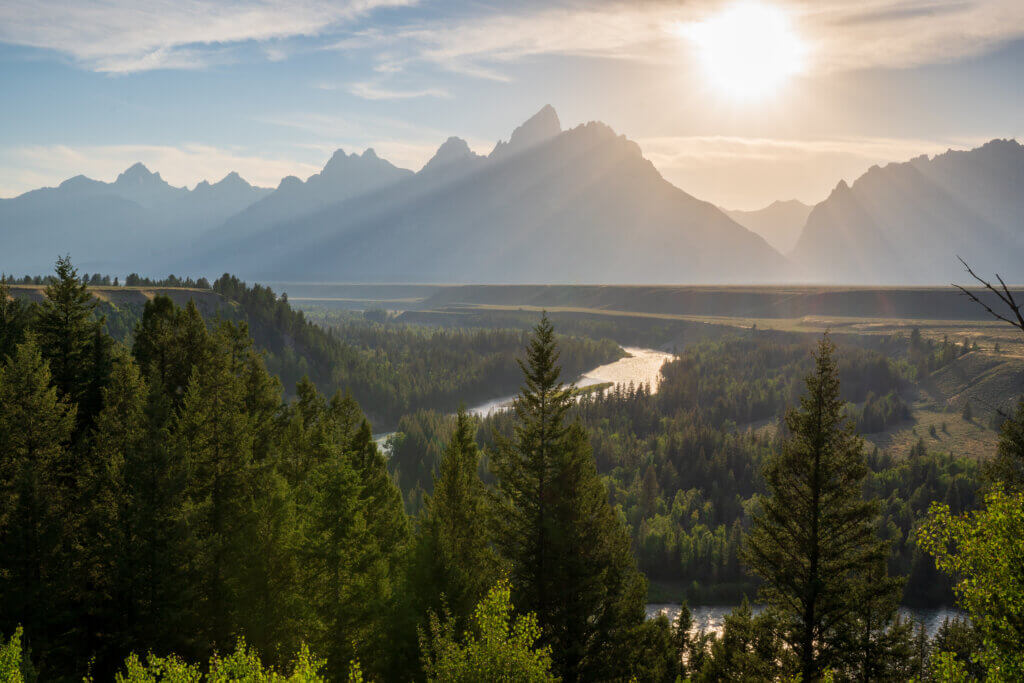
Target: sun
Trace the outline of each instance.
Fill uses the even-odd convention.
[[[725,95],[736,100],[748,100],[761,98],[776,92],[790,79],[805,69],[807,46],[795,30],[789,14],[779,7],[757,2],[741,2],[729,6],[704,20],[679,25],[678,32],[690,41],[695,50],[698,61],[711,86]]]

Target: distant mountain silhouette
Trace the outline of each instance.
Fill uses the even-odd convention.
[[[787,261],[760,237],[743,228],[711,204],[698,200],[668,183],[642,155],[639,147],[603,124],[593,122],[562,132],[554,108],[545,107],[484,158],[474,155],[461,139],[449,139],[419,173],[377,190],[326,206],[309,215],[292,218],[208,254],[207,266],[259,278],[415,282],[741,282],[776,281],[785,277]]]
[[[1024,282],[1024,148],[1014,140],[994,140],[970,151],[950,151],[932,158],[921,156],[906,162],[873,167],[850,186],[841,181],[828,198],[813,208],[791,257],[800,266],[806,279],[824,282],[890,284],[946,284],[967,279],[956,257],[960,255],[984,274],[998,272],[1009,282]]]
[[[554,108],[550,105],[545,105],[540,111],[514,130],[508,142],[499,141],[489,156],[492,159],[506,158],[548,141],[562,132],[560,121]]]
[[[377,156],[373,149],[368,149],[361,154],[347,154],[338,148],[319,174],[311,175],[305,182],[294,176],[284,177],[277,189],[257,202],[253,203],[229,220],[212,235],[216,244],[230,245],[279,223],[314,213],[325,206],[390,185],[413,175],[409,170],[398,168]]]
[[[122,172],[113,183],[100,182],[80,175],[61,183],[58,187],[35,190],[11,199],[0,200],[0,227],[4,248],[0,253],[0,271],[33,274],[49,272],[58,254],[70,253],[83,271],[123,273],[127,269],[141,270],[154,265],[172,248],[182,250],[195,247],[193,240],[269,192],[252,186],[234,172],[215,184],[204,181],[191,190],[172,186],[139,162]]]
[[[802,231],[812,207],[794,199],[785,201],[776,201],[760,210],[724,210],[727,215],[739,224],[760,235],[772,246],[783,254],[790,252],[795,245]]]
[[[58,254],[69,253],[84,272],[214,275],[228,270],[249,278],[284,280],[500,283],[746,283],[805,282],[868,284],[944,284],[965,279],[957,254],[985,273],[999,272],[1007,281],[1024,282],[1024,148],[1014,140],[994,140],[981,147],[872,168],[851,185],[841,181],[829,197],[811,209],[795,201],[777,202],[758,211],[723,211],[668,183],[632,142],[598,121],[562,131],[556,110],[546,105],[485,156],[474,153],[462,138],[449,137],[418,173],[398,168],[369,150],[357,155],[337,150],[320,172],[304,180],[288,176],[273,190],[254,187],[234,173],[213,184],[204,181],[191,190],[171,185],[141,164],[132,165],[109,184],[80,176],[0,202],[0,272],[47,273]],[[801,222],[800,236],[787,258],[782,256]]]

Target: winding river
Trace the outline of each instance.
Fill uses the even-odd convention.
[[[614,362],[599,366],[585,373],[575,381],[576,387],[584,387],[607,383],[628,385],[631,381],[634,385],[645,383],[650,385],[652,392],[656,392],[660,378],[660,370],[663,364],[672,358],[672,354],[657,350],[635,347],[623,347],[628,355]],[[514,395],[490,400],[468,409],[469,413],[484,418],[494,412],[508,409],[514,397]]]
[[[966,618],[966,613],[954,608],[919,608],[899,607],[899,613],[902,620],[911,619],[923,625],[929,638],[933,637],[945,619]],[[721,635],[725,618],[736,606],[693,606],[691,610],[692,625],[691,633],[696,634],[702,632]],[[676,619],[680,608],[678,604],[652,604],[646,606],[647,618],[653,618],[664,612],[672,622]],[[756,615],[764,608],[753,605],[752,610]]]

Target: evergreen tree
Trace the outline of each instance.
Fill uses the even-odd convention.
[[[910,669],[913,658],[913,622],[901,620],[897,613],[897,602],[893,592],[879,592],[868,596],[856,606],[846,657],[846,668],[851,678],[867,682],[881,680],[911,680],[914,674]],[[886,577],[884,563],[878,563],[865,578],[869,581],[877,581],[881,586],[894,581]]]
[[[194,547],[188,543],[186,487],[189,461],[180,458],[172,436],[174,417],[170,400],[163,392],[159,384],[149,384],[143,402],[144,433],[138,447],[125,450],[122,478],[124,493],[122,514],[127,555],[125,559],[128,583],[125,587],[133,647],[142,650],[160,642],[162,651],[197,655],[205,650],[197,641],[195,630],[198,595],[186,578]]]
[[[988,464],[987,475],[994,481],[1001,482],[1008,491],[1024,491],[1024,400],[1019,400],[1014,415],[1006,419],[1001,426],[997,453],[994,459]]]
[[[224,647],[233,640],[240,564],[251,516],[253,430],[250,417],[246,411],[243,385],[231,366],[230,339],[222,329],[214,341],[216,350],[202,367],[195,368],[184,395],[175,425],[174,442],[175,455],[184,463],[187,474],[188,524],[194,554],[191,568],[198,586],[199,635],[210,645]]]
[[[852,423],[845,416],[833,346],[827,335],[818,346],[813,373],[806,378],[807,392],[801,399],[801,407],[786,414],[786,425],[791,435],[780,451],[769,460],[764,472],[769,494],[761,500],[761,509],[754,516],[744,553],[748,567],[765,581],[760,596],[777,614],[784,639],[799,662],[800,673],[805,681],[818,680],[825,670],[840,665],[844,653],[850,651],[852,634],[856,628],[858,607],[872,601],[896,603],[899,585],[877,570],[886,560],[887,546],[875,537],[872,524],[877,514],[876,504],[862,500],[862,486],[867,473],[861,440],[854,433]]]
[[[755,617],[745,598],[741,605],[725,617],[721,636],[713,638],[709,653],[699,670],[695,670],[692,677],[694,681],[768,681],[780,679],[779,665],[786,662],[789,656],[783,646],[774,614],[765,612]]]
[[[487,491],[478,473],[480,456],[475,440],[476,425],[463,409],[459,410],[456,420],[456,427],[441,462],[434,483],[433,494],[427,497],[416,532],[413,568],[415,575],[411,590],[420,603],[418,611],[423,618],[430,612],[440,615],[443,606],[460,631],[477,605],[498,579],[498,559],[490,541],[488,518]]]
[[[516,421],[512,440],[501,440],[493,465],[498,480],[497,519],[499,548],[511,566],[518,608],[536,613],[544,632],[543,643],[551,645],[557,673],[566,681],[626,676],[631,665],[629,643],[644,618],[645,580],[636,569],[627,534],[608,501],[607,491],[597,472],[585,433],[579,423],[569,425],[565,417],[572,403],[571,391],[559,381],[558,352],[551,324],[545,315],[533,332],[522,367],[526,382],[514,405]]]
[[[140,502],[134,498],[125,479],[126,465],[144,447],[146,431],[145,415],[147,387],[131,357],[124,357],[114,367],[109,385],[103,389],[103,409],[96,418],[93,436],[79,486],[78,505],[84,520],[82,549],[79,559],[85,598],[83,608],[92,622],[80,637],[85,651],[97,657],[93,672],[103,676],[111,676],[123,653],[146,644],[136,639],[133,629],[140,618],[135,603],[135,571],[140,568],[132,561],[133,544],[139,540],[132,532],[131,518],[132,508]]]
[[[12,633],[19,624],[26,628],[28,641],[40,643],[35,649],[44,654],[43,668],[52,665],[72,645],[58,626],[66,616],[68,572],[68,542],[75,532],[69,526],[72,498],[62,476],[67,467],[68,447],[75,421],[75,408],[52,386],[49,368],[32,338],[16,347],[15,352],[0,369],[0,569],[0,633]]]
[[[25,333],[32,324],[35,308],[21,299],[11,296],[10,288],[4,283],[0,283],[0,363],[13,354],[16,346],[23,341]]]
[[[101,369],[94,367],[95,341],[102,324],[94,315],[97,302],[88,291],[88,287],[80,281],[69,257],[60,257],[56,265],[56,278],[46,287],[44,300],[39,308],[34,325],[40,350],[49,363],[53,382],[59,393],[72,403],[79,404],[85,399],[95,378],[93,373]],[[95,413],[80,409],[78,413],[79,432],[88,425]],[[95,406],[89,405],[89,409],[94,410]]]
[[[211,352],[211,337],[194,301],[190,300],[184,309],[177,307],[169,297],[160,295],[146,302],[140,321],[136,326],[132,351],[137,362],[149,381],[162,387],[176,405],[181,401],[194,369],[204,363]]]

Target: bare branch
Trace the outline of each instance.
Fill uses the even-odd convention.
[[[1024,313],[1006,284],[1002,277],[997,274],[996,277],[1002,289],[1002,292],[988,281],[977,275],[966,262],[958,255],[958,259],[970,275],[987,290],[991,292],[1005,305],[1012,311],[1014,320],[997,312],[977,295],[961,285],[953,284],[960,292],[985,309],[990,315],[1019,329],[1024,333]]]

